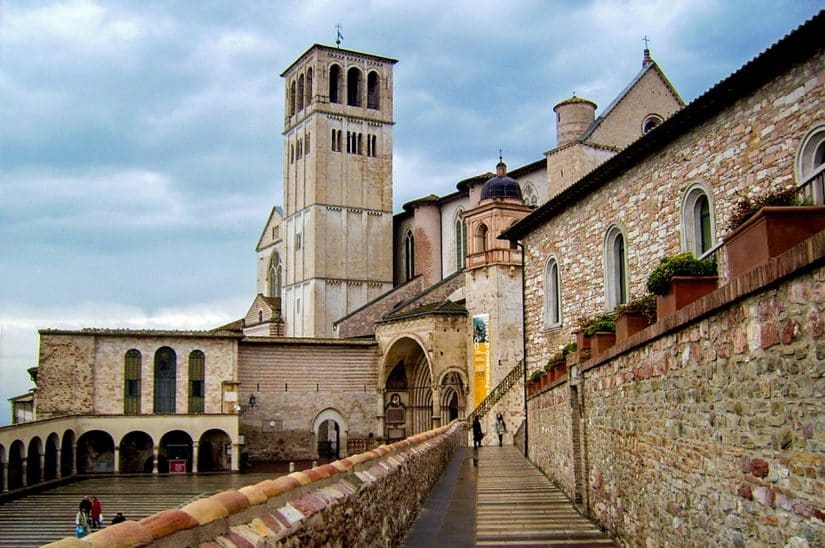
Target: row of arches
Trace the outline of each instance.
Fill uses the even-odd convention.
[[[377,71],[369,71],[366,80],[366,90],[364,86],[363,72],[357,67],[351,67],[346,72],[346,81],[344,81],[344,71],[340,65],[332,64],[329,69],[329,102],[334,103],[342,103],[345,97],[347,106],[361,107],[365,105],[370,109],[380,109],[380,78]]]
[[[115,473],[142,474],[170,473],[176,465],[182,471],[199,473],[231,470],[231,456],[233,449],[229,435],[221,429],[209,429],[196,440],[183,430],[172,430],[165,433],[156,441],[145,431],[135,430],[127,433],[116,443],[112,435],[104,430],[90,430],[76,438],[74,430],[66,430],[62,436],[53,431],[44,440],[37,436],[30,439],[27,446],[23,440],[14,440],[7,449],[0,443],[0,462],[2,469],[0,480],[0,491],[6,492],[77,474]]]
[[[364,133],[346,131],[346,152],[352,154],[365,155],[364,144],[366,140],[366,155],[370,157],[376,157],[378,150],[377,135],[371,134],[367,134],[365,139]],[[343,152],[343,131],[338,129],[331,129],[331,150],[334,152]]]
[[[309,106],[312,102],[313,98],[313,71],[311,67],[308,67],[305,73],[300,74],[289,83],[289,116],[293,116],[298,112]]]
[[[311,141],[310,132],[308,132],[302,137],[298,137],[295,143],[289,145],[289,155],[290,163],[294,163],[295,161],[300,159],[304,156],[309,156],[311,151]]]

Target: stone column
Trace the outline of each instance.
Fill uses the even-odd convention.
[[[42,482],[41,483],[45,481],[45,454],[40,452],[38,456],[39,460],[39,482]]]
[[[28,486],[27,472],[28,462],[28,458],[26,458],[22,460],[22,476],[21,481],[24,488]]]
[[[231,471],[235,472],[239,470],[240,457],[241,445],[236,442],[232,444],[231,466]]]
[[[159,450],[159,446],[155,445],[153,448],[153,453],[152,474],[157,476],[158,472],[158,462]]]
[[[71,472],[72,476],[77,475],[77,444],[73,442],[72,447],[72,463]]]
[[[432,428],[437,428],[441,426],[441,391],[440,386],[436,385],[431,386],[432,394]]]
[[[380,388],[376,390],[376,424],[377,430],[376,434],[378,438],[383,438],[385,433],[384,414],[384,403],[385,389]]]
[[[56,479],[62,479],[62,450],[59,446],[56,450],[57,467],[56,472]]]
[[[8,473],[8,464],[6,463],[2,463],[3,490],[4,493],[9,492]]]
[[[113,466],[113,474],[119,474],[120,470],[119,455],[120,457],[120,449],[118,445],[114,445]]]
[[[199,446],[199,442],[194,440],[193,445],[193,450],[192,472],[196,474],[198,473]]]

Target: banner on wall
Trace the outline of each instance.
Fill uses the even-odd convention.
[[[489,314],[481,314],[473,317],[473,364],[474,386],[473,397],[474,407],[478,406],[488,394],[490,389],[490,362],[489,333],[488,329],[489,323]]]

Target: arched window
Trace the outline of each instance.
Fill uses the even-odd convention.
[[[561,297],[559,268],[557,260],[551,257],[547,262],[545,268],[544,281],[545,311],[545,327],[554,327],[561,324]]]
[[[176,412],[176,353],[172,348],[166,347],[162,347],[156,351],[154,361],[154,413],[159,414],[168,414]]]
[[[657,114],[650,114],[643,120],[642,125],[642,134],[646,134],[662,123],[663,118]]]
[[[415,252],[414,237],[412,231],[408,230],[405,236],[405,280],[411,280],[415,275]]]
[[[488,246],[487,239],[488,233],[488,229],[485,224],[481,223],[478,227],[476,231],[475,238],[475,252],[486,252]]]
[[[296,83],[293,81],[290,86],[289,101],[289,115],[292,116],[295,114],[296,100]]]
[[[271,254],[268,276],[268,297],[281,298],[282,280],[282,265],[280,257],[277,251],[275,251]]]
[[[526,183],[522,189],[522,193],[525,205],[533,207],[538,207],[538,195],[536,191],[534,186],[530,183]]]
[[[461,270],[465,268],[466,264],[467,246],[467,235],[466,222],[462,219],[463,210],[459,209],[456,215],[455,228],[455,238],[456,260],[457,270]]]
[[[189,376],[189,391],[188,414],[200,414],[204,412],[204,407],[205,387],[204,383],[205,375],[205,356],[203,352],[199,350],[193,350],[189,356],[189,366],[188,370]]]
[[[371,156],[376,157],[377,155],[377,136],[373,135],[370,137],[371,143],[371,152],[372,152]]]
[[[357,138],[357,154],[362,155],[363,155],[363,135],[362,133],[358,133]]]
[[[137,349],[131,349],[125,354],[124,373],[124,414],[140,414],[141,378],[142,355]]]
[[[363,80],[361,71],[355,67],[351,67],[347,74],[347,104],[350,106],[361,106],[362,84],[362,80]]]
[[[309,132],[305,135],[304,139],[304,143],[305,155],[309,155],[311,150],[310,145],[310,134]]]
[[[305,84],[304,76],[305,75],[301,74],[298,79],[297,92],[296,96],[297,100],[297,111],[301,111],[304,107],[305,89],[304,82]]]
[[[341,70],[340,66],[334,64],[330,67],[329,76],[329,101],[332,103],[340,103],[341,101],[340,93],[341,85]]]
[[[804,185],[803,195],[817,204],[825,204],[825,166],[825,129],[825,123],[821,123],[808,132],[804,138],[798,153],[796,162],[797,180],[797,185]]]
[[[625,303],[627,299],[626,262],[625,239],[623,234],[618,227],[614,226],[608,230],[605,240],[604,254],[605,268],[605,285],[607,310],[612,310],[619,304]]]
[[[308,68],[306,76],[305,96],[304,103],[307,108],[312,103],[313,93],[312,86],[313,88],[313,72],[312,68]]]
[[[683,249],[691,252],[698,257],[712,248],[715,242],[713,215],[713,211],[708,193],[703,185],[697,184],[689,188],[684,197],[681,212]]]
[[[380,98],[379,77],[377,72],[373,71],[368,74],[367,85],[367,107],[373,109],[380,109]]]

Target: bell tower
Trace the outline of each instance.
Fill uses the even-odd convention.
[[[284,212],[283,231],[286,272],[283,289],[283,309],[288,337],[334,337],[332,323],[392,288],[392,189],[393,67],[397,60],[359,52],[314,44],[281,74],[285,81],[284,154]]]

